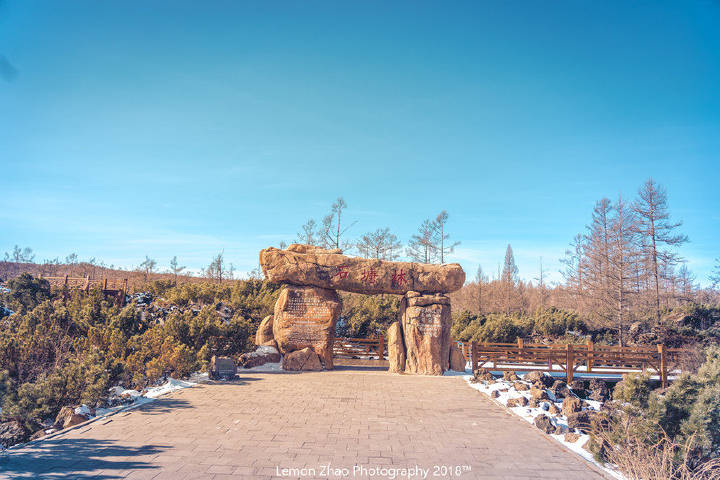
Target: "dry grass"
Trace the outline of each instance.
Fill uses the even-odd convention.
[[[595,435],[596,439],[603,442],[605,456],[608,462],[612,464],[629,480],[720,480],[720,458],[704,461],[699,464],[693,456],[694,437],[690,437],[685,443],[676,443],[666,436],[654,445],[648,446],[627,428],[623,433],[622,440],[618,441],[617,432],[612,435],[607,432],[600,432]]]

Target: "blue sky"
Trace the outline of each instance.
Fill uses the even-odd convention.
[[[339,194],[347,200],[352,237],[387,225],[405,242],[423,220],[445,209],[450,213],[450,233],[463,243],[451,259],[460,262],[472,278],[479,264],[494,273],[508,243],[513,246],[522,278],[537,277],[540,256],[547,269],[555,273],[567,244],[588,223],[594,202],[604,196],[630,198],[650,175],[668,189],[672,213],[692,240],[680,252],[703,284],[720,250],[720,1],[399,2],[73,1],[6,0],[0,4],[0,80],[0,254],[17,244],[34,248],[39,259],[77,254],[128,267],[139,264],[147,253],[165,267],[173,254],[192,269],[203,267],[221,248],[239,271],[255,268],[259,249],[293,239],[307,217],[320,218]]]

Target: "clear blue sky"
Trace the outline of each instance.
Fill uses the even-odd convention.
[[[593,203],[601,197],[632,196],[649,175],[667,188],[674,217],[682,220],[691,242],[680,251],[704,283],[720,248],[720,1],[397,2],[71,1],[5,0],[0,7],[0,254],[16,244],[33,247],[41,260],[74,253],[130,268],[150,254],[164,268],[173,255],[196,270],[222,249],[239,271],[255,268],[259,249],[292,239],[308,217],[320,218],[339,194],[347,200],[352,236],[387,225],[405,242],[424,219],[448,209],[451,235],[462,243],[455,256],[472,278],[479,264],[494,273],[508,243],[513,245],[522,278],[535,278],[541,255],[547,269],[556,272],[568,241],[588,223]]]

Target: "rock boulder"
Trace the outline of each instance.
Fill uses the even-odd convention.
[[[273,337],[280,351],[286,355],[292,352],[309,347],[317,354],[326,369],[333,369],[332,354],[335,328],[341,309],[341,302],[337,292],[323,288],[288,286],[281,291],[275,306],[274,317],[272,323]]]
[[[289,371],[319,371],[323,369],[318,356],[310,347],[306,347],[306,348],[288,353],[283,357],[282,368]]]
[[[30,434],[21,423],[15,420],[5,422],[0,424],[0,446],[7,448],[16,444],[25,442],[29,440]]]
[[[264,345],[265,346],[260,346],[253,352],[242,354],[239,358],[239,362],[243,368],[250,368],[263,365],[267,363],[276,363],[281,361],[281,356],[279,352],[275,347]]]
[[[450,369],[454,371],[464,372],[466,365],[466,359],[461,349],[456,342],[452,342],[450,350]]]
[[[536,416],[534,420],[536,427],[542,431],[547,434],[555,433],[555,425],[553,425],[552,420],[548,416],[544,414],[539,414],[541,415]]]
[[[276,347],[277,345],[274,339],[273,332],[273,315],[269,315],[263,319],[258,328],[255,337],[255,344],[258,346],[269,346]]]
[[[410,291],[433,293],[449,293],[462,288],[466,275],[458,263],[435,265],[417,263],[388,261],[345,256],[338,250],[328,250],[303,244],[294,244],[283,250],[271,247],[260,251],[259,261],[265,276],[271,282],[313,286],[328,289],[334,289],[366,294],[389,293],[402,295]]]
[[[576,397],[572,396],[568,396],[563,400],[562,407],[562,413],[567,416],[574,413],[582,411],[582,403],[580,399]]]

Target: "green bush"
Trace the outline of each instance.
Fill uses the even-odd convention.
[[[504,314],[489,314],[482,327],[477,329],[471,340],[482,342],[491,342],[504,343],[515,342],[518,337],[522,336],[523,332],[521,328],[515,324],[512,317]]]
[[[603,440],[595,444],[610,443],[616,451],[626,444],[625,440],[628,436],[644,443],[649,450],[664,441],[668,441],[677,446],[675,462],[679,465],[688,462],[694,468],[720,455],[720,347],[712,346],[705,350],[705,361],[696,374],[684,374],[672,382],[666,391],[652,391],[648,375],[627,375],[615,388],[613,398],[627,403],[619,410],[613,413],[609,431],[603,433]],[[596,449],[596,453],[603,456],[603,449]]]
[[[628,403],[638,408],[647,408],[650,395],[653,389],[649,373],[642,374],[629,374],[623,375],[623,380],[617,383],[613,391],[613,399]]]
[[[539,310],[535,313],[534,328],[534,333],[538,335],[552,337],[557,337],[565,335],[568,331],[577,331],[581,333],[587,332],[587,327],[577,314],[552,307],[544,310]]]
[[[337,326],[337,335],[343,337],[367,337],[386,333],[388,326],[399,319],[400,307],[400,297],[393,295],[376,295],[342,294],[343,308]]]
[[[465,341],[469,341],[472,336],[471,334],[467,335],[464,333],[467,328],[478,320],[478,316],[466,310],[461,312],[452,314],[451,338],[454,340]]]
[[[150,293],[184,309],[174,311],[159,325],[144,319],[140,307],[133,303],[120,308],[98,290],[62,292],[52,292],[46,282],[26,275],[10,282],[11,291],[2,297],[18,313],[0,329],[0,404],[3,418],[17,418],[31,430],[37,428],[39,422],[54,417],[62,406],[84,403],[93,405],[106,394],[110,386],[120,384],[130,387],[142,388],[169,375],[183,377],[206,366],[212,355],[235,356],[254,348],[248,341],[262,318],[271,312],[280,287],[274,284],[253,280],[221,284],[199,282],[175,286],[166,281],[155,282],[150,285]],[[215,308],[221,301],[235,310],[231,319],[223,319]],[[388,300],[376,307],[390,309],[393,303]]]

